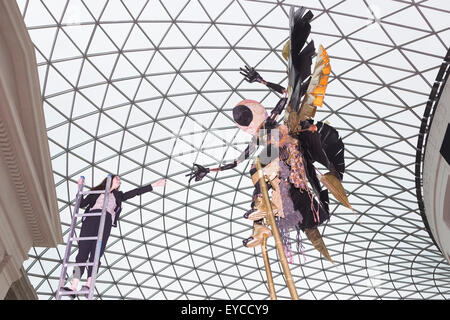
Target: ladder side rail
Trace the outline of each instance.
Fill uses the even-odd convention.
[[[89,300],[93,299],[95,288],[95,284],[98,270],[98,266],[100,258],[100,250],[102,245],[103,237],[104,226],[106,218],[106,214],[110,214],[106,210],[109,198],[111,185],[112,181],[112,177],[110,173],[107,179],[106,188],[104,192],[105,195],[103,204],[102,211],[98,233],[98,238],[95,251],[93,271],[92,271],[90,287],[88,298]]]
[[[70,229],[64,257],[63,256],[62,267],[58,287],[57,286],[56,300],[60,300],[61,298],[60,290],[64,283],[65,277],[67,270],[67,265],[70,254],[70,252],[72,245],[72,240],[75,230],[76,223],[79,210],[81,202],[85,178],[82,175],[82,183],[78,185],[78,189],[76,197],[75,205]]]

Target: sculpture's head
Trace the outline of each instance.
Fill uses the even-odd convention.
[[[233,117],[239,128],[248,133],[253,135],[257,135],[259,130],[264,122],[268,116],[266,109],[258,102],[253,100],[244,100],[239,103],[233,108]]]

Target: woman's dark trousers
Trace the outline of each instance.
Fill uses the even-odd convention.
[[[83,240],[78,242],[78,253],[76,257],[76,263],[85,263],[89,258],[89,262],[94,263],[96,244],[96,240]],[[94,216],[92,217],[86,217],[82,224],[80,235],[80,237],[90,237],[98,235],[100,220],[101,216]],[[106,213],[104,229],[99,258],[99,268],[100,266],[100,258],[103,254],[111,231],[112,221],[111,214]],[[74,278],[80,279],[84,272],[86,266],[74,267]],[[91,277],[93,269],[93,266],[88,266],[88,277]],[[93,210],[89,213],[101,212],[101,210]]]

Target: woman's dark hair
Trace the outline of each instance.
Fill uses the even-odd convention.
[[[106,189],[106,185],[107,179],[106,177],[100,184],[92,188],[91,187],[91,191],[98,190],[104,190]],[[111,175],[111,185],[113,180],[117,175]]]

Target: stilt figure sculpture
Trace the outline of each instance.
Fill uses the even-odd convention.
[[[338,201],[353,211],[341,183],[345,169],[344,156],[344,145],[335,128],[323,122],[313,120],[317,108],[322,106],[329,75],[331,70],[328,54],[321,45],[318,49],[314,69],[311,75],[312,56],[316,53],[313,41],[305,44],[311,29],[310,24],[313,14],[302,7],[295,11],[291,7],[290,16],[290,39],[283,48],[283,55],[288,65],[288,85],[287,89],[278,84],[265,81],[254,68],[247,67],[240,69],[247,82],[258,82],[283,95],[269,116],[266,110],[259,102],[252,100],[244,100],[236,105],[233,110],[233,117],[238,127],[254,137],[240,157],[232,163],[216,168],[207,168],[194,163],[195,169],[189,176],[196,181],[203,179],[209,172],[231,169],[250,157],[261,144],[265,147],[258,156],[263,170],[259,171],[254,162],[250,171],[251,177],[255,187],[250,210],[245,213],[244,217],[253,221],[254,230],[252,235],[243,241],[243,245],[250,248],[265,244],[265,239],[279,232],[284,252],[288,255],[292,254],[291,241],[289,235],[291,231],[297,231],[297,252],[300,248],[300,231],[304,232],[315,248],[329,261],[333,262],[317,227],[330,219],[328,190],[332,193]],[[264,187],[261,183],[262,174],[272,192],[272,199],[264,199]],[[276,224],[269,228],[264,221],[265,217],[270,224],[269,212],[273,212]],[[314,165],[315,161],[327,168],[328,172],[322,175]],[[276,118],[285,110],[283,123],[279,123]],[[290,288],[291,295],[294,299],[296,295]]]

